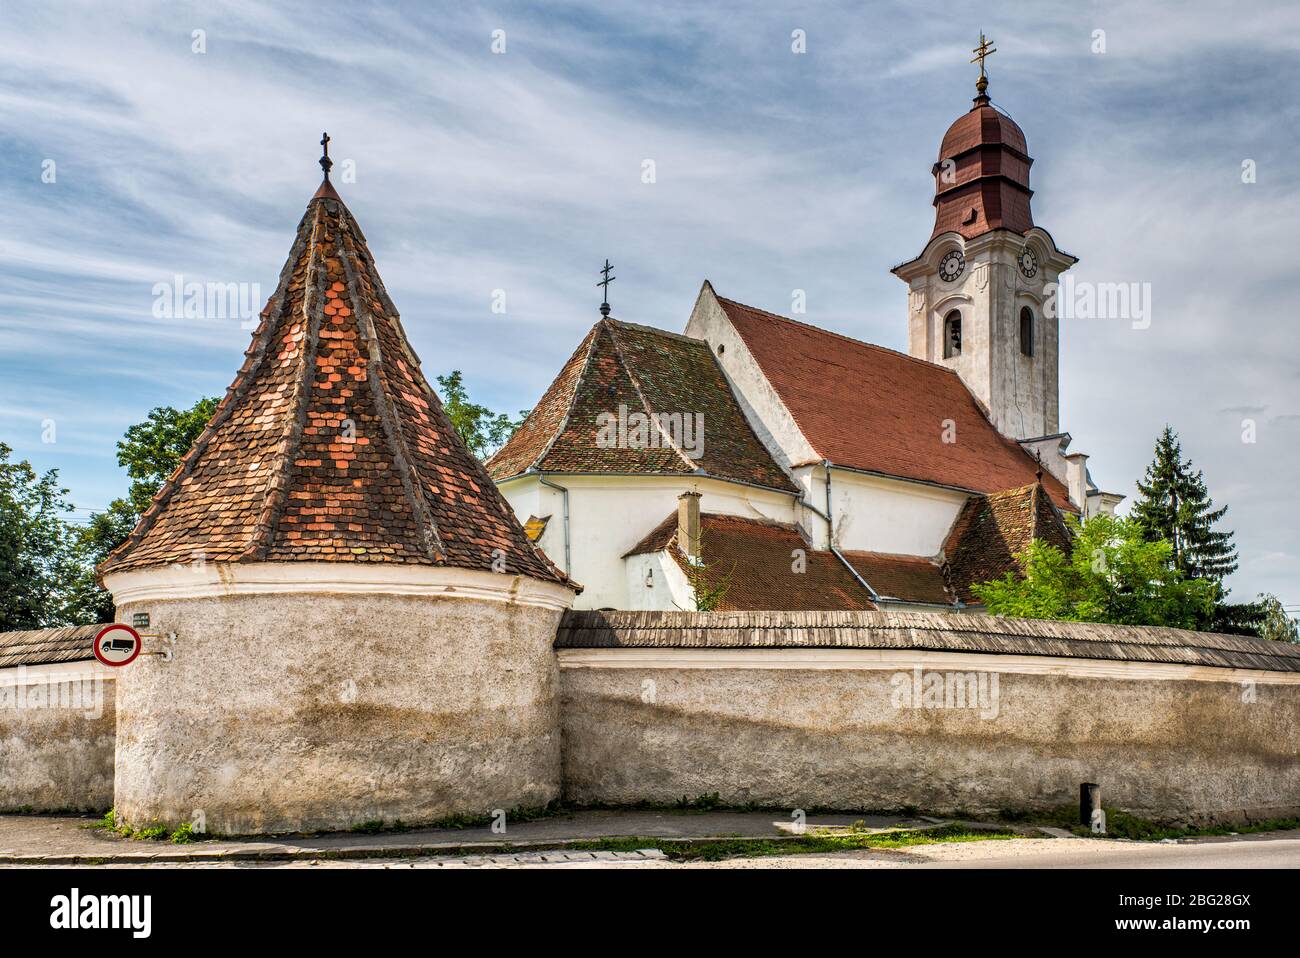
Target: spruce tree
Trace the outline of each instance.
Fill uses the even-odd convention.
[[[1130,514],[1146,538],[1151,541],[1163,539],[1171,544],[1171,565],[1189,578],[1207,580],[1215,584],[1223,596],[1222,580],[1238,568],[1237,555],[1231,531],[1221,531],[1215,528],[1227,511],[1226,505],[1216,509],[1208,493],[1201,470],[1194,470],[1190,459],[1184,461],[1179,438],[1167,424],[1156,443],[1154,460],[1146,469],[1144,479],[1138,482],[1139,498],[1135,501]]]

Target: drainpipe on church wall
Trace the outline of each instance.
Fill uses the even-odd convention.
[[[834,542],[834,532],[832,498],[832,482],[831,471],[833,464],[827,459],[822,462],[825,474],[826,519],[828,527],[828,546],[830,550],[841,562],[859,584],[866,590],[873,601],[878,603],[879,595],[840,552]]]
[[[549,480],[543,474],[538,473],[539,480],[542,485],[558,491],[562,494],[564,555],[564,569],[566,576],[571,576],[570,518],[569,505],[569,489]]]
[[[832,503],[832,490],[831,463],[828,459],[823,462],[825,477],[825,507],[828,526],[828,547],[835,551]]]

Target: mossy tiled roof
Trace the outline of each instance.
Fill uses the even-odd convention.
[[[1041,484],[1036,483],[990,495],[970,497],[956,519],[944,543],[945,571],[950,587],[964,603],[980,603],[971,590],[972,585],[1001,578],[1008,572],[1021,572],[1016,556],[1036,540],[1043,540],[1067,552],[1071,547],[1070,536],[1060,513]]]
[[[667,331],[605,318],[592,328],[520,428],[488,464],[493,477],[500,481],[525,472],[675,475],[707,475],[793,492],[798,489],[772,458],[748,422],[707,343]],[[650,441],[610,441],[610,422],[640,415],[655,423],[673,423],[652,426]],[[699,433],[674,428],[678,418]]]

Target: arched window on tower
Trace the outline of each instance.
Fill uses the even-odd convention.
[[[961,313],[957,310],[953,310],[946,317],[944,321],[944,358],[949,358],[960,356],[962,347]]]
[[[1034,355],[1034,314],[1030,307],[1025,306],[1020,310],[1019,319],[1019,328],[1020,350],[1023,355],[1031,357]]]

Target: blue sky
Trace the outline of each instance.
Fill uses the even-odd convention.
[[[705,277],[725,296],[788,315],[792,289],[807,290],[808,321],[870,342],[906,349],[905,288],[888,270],[919,252],[933,228],[930,170],[944,129],[969,106],[976,70],[967,61],[981,28],[996,40],[989,93],[1025,130],[1033,157],[1034,219],[1079,259],[1078,280],[1150,282],[1154,306],[1151,329],[1112,320],[1077,321],[1062,328],[1062,420],[1103,488],[1130,494],[1165,421],[1173,424],[1237,533],[1243,566],[1231,583],[1242,599],[1264,589],[1300,605],[1300,529],[1293,482],[1300,469],[1300,393],[1296,159],[1300,125],[1300,7],[1290,3],[1066,3],[822,4],[580,3],[514,4],[134,3],[127,6],[9,0],[0,50],[0,438],[41,469],[57,467],[83,517],[126,489],[113,443],[151,408],[224,393],[250,336],[236,319],[155,319],[153,284],[173,280],[256,284],[270,296],[299,218],[319,179],[317,139],[328,128],[336,161],[352,161],[356,182],[338,185],[361,225],[428,375],[461,368],[476,400],[511,411],[532,405],[598,314],[597,270],[607,255],[617,266],[611,297],[617,317],[680,331]],[[807,53],[791,53],[793,30],[806,31]],[[642,183],[643,160],[655,160],[656,183]],[[1256,161],[1256,183],[1241,182],[1245,159]],[[506,291],[506,313],[490,310],[496,289]],[[505,30],[505,53],[491,52],[494,30]],[[205,30],[206,52],[193,53],[193,30]],[[1106,52],[1092,53],[1094,30],[1105,30]],[[1242,442],[1245,419],[1255,422],[1255,442]]]

